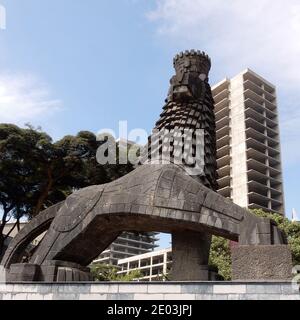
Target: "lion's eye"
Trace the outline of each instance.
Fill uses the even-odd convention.
[[[199,78],[203,81],[207,80],[206,79],[206,74],[203,74],[203,73],[199,75]]]

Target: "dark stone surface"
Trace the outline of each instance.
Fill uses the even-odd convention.
[[[287,245],[259,245],[255,246],[251,245],[244,245],[240,246],[236,246],[232,248],[232,274],[233,280],[250,280],[254,279],[259,280],[283,280],[292,279],[292,258],[290,250]]]
[[[267,245],[271,249],[273,244],[284,244],[286,240],[277,227],[269,219],[256,217],[215,192],[217,186],[216,145],[215,119],[213,110],[214,106],[208,81],[208,74],[210,67],[210,60],[204,53],[192,51],[178,54],[174,60],[176,74],[171,81],[171,86],[166,104],[155,129],[160,130],[166,129],[170,131],[169,137],[172,141],[168,150],[161,150],[158,138],[151,136],[156,141],[158,157],[153,159],[151,151],[147,146],[141,160],[147,161],[129,174],[109,184],[88,187],[75,192],[63,202],[44,211],[30,222],[12,241],[1,263],[9,270],[10,280],[33,278],[38,281],[90,281],[89,271],[84,268],[104,250],[124,231],[146,232],[151,231],[173,233],[174,254],[173,261],[174,267],[173,278],[183,280],[208,280],[212,275],[207,266],[211,235],[218,235],[238,242],[243,245],[249,245],[249,252],[257,245]],[[194,134],[197,129],[204,129],[203,149],[204,167],[203,173],[192,174],[193,165],[184,163],[178,164],[182,158],[174,147],[183,143],[176,135],[185,129],[191,129]],[[23,269],[15,264],[20,262],[26,247],[33,239],[47,230],[45,236],[29,261],[31,268],[25,265]],[[237,254],[233,261],[234,271],[247,258],[242,254]],[[258,262],[268,258],[268,251],[255,251]],[[257,267],[256,273],[248,273],[256,279],[266,275],[262,268]],[[193,135],[188,144],[193,156],[197,145]],[[160,162],[168,152],[171,162]],[[40,271],[36,274],[28,272],[30,268]],[[21,268],[19,274],[15,272],[16,268]],[[289,262],[283,268],[289,268]],[[199,157],[196,164],[202,161]]]
[[[156,133],[152,134],[149,138],[149,144],[145,149],[142,158],[143,163],[147,160],[159,159],[160,160],[167,156],[172,162],[182,164],[184,158],[180,152],[183,144],[188,151],[195,156],[197,145],[195,138],[196,133],[199,129],[203,130],[204,136],[204,160],[204,168],[203,173],[193,176],[199,181],[212,190],[217,190],[217,173],[216,150],[216,132],[214,108],[214,103],[208,77],[211,66],[210,58],[203,52],[192,50],[179,53],[174,59],[174,66],[176,73],[170,80],[170,87],[166,103],[154,129]],[[185,130],[189,130],[194,135],[189,142],[187,137],[183,142],[181,133]],[[195,168],[197,162],[203,162],[200,157],[195,159],[196,163],[187,164],[185,161],[184,166],[186,170]],[[161,146],[159,139],[163,141],[168,142],[168,146]]]
[[[173,281],[187,281],[196,279],[200,281],[209,280],[210,276],[210,271],[208,267],[209,251],[210,253],[211,236],[207,233],[192,232],[192,231],[187,232],[181,231],[183,232],[172,232],[172,270],[171,272]]]
[[[35,264],[31,264],[19,263],[20,264],[15,264],[11,265],[9,272],[7,275],[7,282],[13,281],[20,282],[32,282],[37,280],[38,276],[39,266]]]

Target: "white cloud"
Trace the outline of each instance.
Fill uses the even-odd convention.
[[[157,0],[155,9],[148,13],[148,17],[152,22],[157,24],[157,33],[164,42],[178,50],[195,48],[206,51],[212,58],[213,64],[212,74],[217,81],[226,76],[233,76],[244,69],[249,67],[277,85],[281,112],[281,130],[285,149],[290,150],[284,160],[289,161],[300,161],[300,152],[292,152],[297,144],[300,151],[300,107],[296,101],[300,101],[300,44],[300,0],[253,0],[249,1],[239,0]],[[288,154],[293,154],[292,158]]]
[[[279,0],[253,0],[249,1],[233,0],[158,0],[156,9],[148,14],[150,20],[159,22],[158,31],[160,35],[168,37],[183,46],[193,47],[206,50],[215,57],[217,63],[223,61],[232,66],[247,64],[260,66],[265,71],[269,71],[287,80],[300,82],[300,74],[297,69],[300,65],[300,5],[299,0],[291,0],[287,1]]]
[[[42,83],[42,81],[33,75],[27,74],[0,74],[0,123],[14,123],[20,125],[22,125],[27,122],[33,122],[42,118],[45,118],[57,111],[62,107],[62,103],[60,100],[52,98],[50,90],[46,84]]]

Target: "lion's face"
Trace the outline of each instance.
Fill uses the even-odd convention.
[[[200,74],[199,72],[191,71],[185,68],[185,70],[181,70],[184,72],[177,72],[175,76],[171,79],[171,86],[169,94],[169,100],[179,102],[194,100],[203,100],[205,96],[206,86],[205,82],[206,78],[206,74]]]

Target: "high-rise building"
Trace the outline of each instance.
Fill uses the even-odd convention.
[[[271,212],[284,214],[284,197],[282,176],[280,142],[276,90],[275,86],[251,70],[247,69],[231,79],[225,79],[211,88],[215,102],[215,110],[217,133],[217,145],[218,181],[219,187],[218,192],[224,196],[232,199],[234,203],[247,208],[259,208]]]
[[[292,220],[290,221],[295,222],[299,222],[300,221],[297,214],[296,210],[293,208],[292,211]]]
[[[159,240],[157,236],[159,234],[155,232],[149,233],[140,233],[124,232],[104,251],[101,254],[98,259],[95,260],[94,263],[100,263],[118,266],[118,260],[131,257],[142,254],[152,252],[158,245],[155,243]]]

